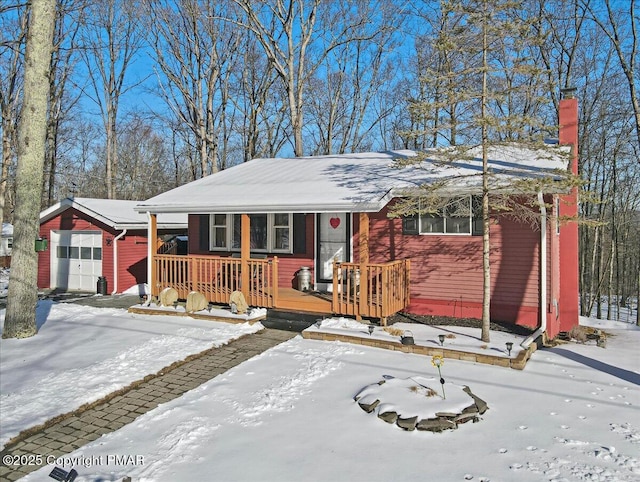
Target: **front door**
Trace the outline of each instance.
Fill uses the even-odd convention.
[[[322,213],[317,216],[317,263],[316,270],[318,283],[325,286],[320,286],[320,289],[328,289],[332,286],[333,274],[333,266],[335,262],[346,262],[350,261],[350,221],[348,213]]]

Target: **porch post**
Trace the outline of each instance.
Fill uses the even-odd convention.
[[[148,275],[149,279],[148,281],[151,291],[150,295],[153,297],[157,297],[159,295],[157,278],[157,270],[155,260],[155,256],[157,253],[158,246],[157,225],[157,214],[148,213],[149,218],[148,239],[148,259],[149,264]]]
[[[358,315],[360,315],[362,311],[361,307],[367,307],[368,303],[368,291],[369,275],[367,266],[369,262],[369,217],[368,213],[364,212],[359,214],[359,250],[360,272],[359,301],[359,311]]]
[[[247,301],[249,300],[249,291],[250,276],[248,262],[250,255],[250,218],[248,214],[244,213],[241,216],[241,286],[241,290]]]

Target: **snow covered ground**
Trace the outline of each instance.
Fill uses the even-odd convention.
[[[39,301],[36,315],[39,331],[36,336],[24,340],[6,339],[0,340],[0,405],[2,413],[0,436],[0,447],[22,430],[40,424],[57,415],[69,412],[86,403],[92,402],[188,356],[263,328],[260,324],[251,325],[247,323],[235,326],[227,323],[198,320],[187,317],[140,315],[130,314],[122,309],[95,308],[81,305]],[[0,310],[0,324],[4,323],[4,310]]]
[[[76,467],[79,481],[119,480],[128,475],[136,481],[183,481],[206,480],[237,481],[355,481],[560,480],[638,481],[640,472],[640,332],[631,322],[605,322],[584,318],[582,324],[594,324],[610,333],[605,349],[594,344],[569,343],[536,352],[523,371],[445,359],[441,372],[448,385],[467,385],[490,406],[480,422],[461,425],[458,430],[440,433],[405,431],[363,411],[352,398],[365,387],[382,379],[420,377],[433,380],[438,391],[438,374],[429,357],[341,343],[309,340],[297,337],[246,362],[177,399],[159,406],[119,431],[106,435],[57,461],[58,466]],[[131,315],[126,311],[42,302],[37,313],[41,332],[27,340],[0,340],[2,428],[3,443],[18,431],[109,392],[183,357],[261,326],[230,325],[175,317]],[[51,465],[27,476],[26,481],[48,480]]]

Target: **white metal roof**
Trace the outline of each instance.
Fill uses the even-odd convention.
[[[481,183],[482,162],[479,147],[468,150],[463,160],[445,164],[434,159],[443,151],[429,151],[425,161],[400,168],[393,160],[414,157],[417,152],[406,150],[294,158],[271,158],[255,159],[192,182],[139,203],[136,209],[141,212],[162,213],[210,213],[311,212],[378,212],[394,197],[406,189],[444,179],[455,179],[450,189],[465,192],[477,191]],[[544,176],[557,176],[556,170],[567,170],[566,148],[550,147],[531,148],[513,145],[491,147],[489,166],[493,172],[494,186],[508,178],[526,178]]]
[[[73,208],[115,229],[146,229],[148,225],[148,220],[145,213],[136,211],[135,208],[139,201],[84,198],[66,198],[40,213],[40,224],[52,218],[69,208]],[[187,214],[170,213],[158,216],[158,229],[183,229],[187,227]]]

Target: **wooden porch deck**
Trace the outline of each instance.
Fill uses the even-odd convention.
[[[387,317],[405,308],[409,303],[409,260],[400,260],[377,264],[335,263],[333,273],[333,293],[328,295],[299,291],[289,287],[278,287],[278,258],[268,259],[239,259],[231,257],[202,256],[154,255],[152,262],[152,296],[157,297],[162,289],[169,287],[175,289],[180,299],[186,299],[189,293],[195,291],[201,293],[210,304],[227,304],[232,291],[242,291],[249,306],[304,312],[354,316],[359,320],[363,317],[380,319],[381,324],[385,324]]]
[[[312,292],[304,292],[296,290],[292,288],[278,288],[278,299],[277,308],[279,309],[304,312],[330,314],[332,313],[332,301],[328,298],[322,297]]]

